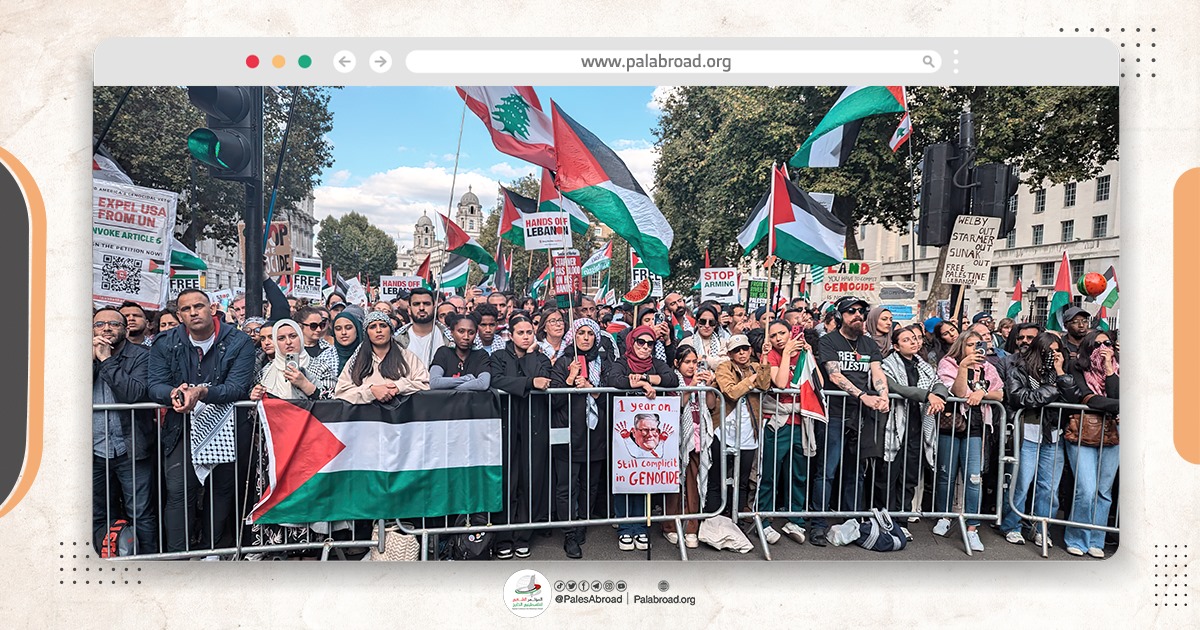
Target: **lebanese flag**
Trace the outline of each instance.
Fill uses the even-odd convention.
[[[268,486],[247,519],[248,523],[302,523],[344,520],[439,516],[501,510],[502,485],[502,450],[500,408],[491,393],[425,392],[397,399],[385,406],[379,404],[355,405],[339,400],[282,400],[268,395],[257,405],[264,430]]]
[[[467,259],[476,261],[486,274],[490,274],[494,272],[497,266],[495,259],[476,241],[444,215],[438,213],[446,234],[446,249]]]
[[[664,278],[670,276],[669,252],[674,236],[671,226],[616,153],[591,132],[565,114],[553,100],[551,104],[555,143],[559,165],[556,174],[556,184],[564,196],[587,208],[597,219],[623,238],[645,258],[647,268]]]
[[[848,86],[788,163],[792,167],[838,167],[845,163],[856,139],[863,119],[874,115],[905,112],[905,101],[904,86]]]
[[[901,119],[888,144],[894,153],[897,149],[912,136],[912,125],[910,113],[908,109],[906,92],[905,88],[901,85],[901,104],[904,108],[904,114]]]
[[[1065,331],[1065,325],[1061,319],[1063,312],[1071,303],[1071,287],[1070,268],[1067,253],[1064,251],[1056,278],[1054,290],[1051,300],[1046,325],[1046,330]]]
[[[841,263],[844,258],[846,226],[822,205],[787,179],[784,168],[775,169],[769,205],[771,212],[771,241],[769,252],[782,259],[795,263],[826,267]]]
[[[583,234],[587,232],[590,227],[590,221],[580,206],[573,201],[564,197],[556,187],[553,173],[548,169],[543,168],[541,186],[539,193],[538,206],[538,212],[560,212],[565,211],[570,215],[572,232]]]
[[[555,146],[551,120],[542,109],[534,88],[527,86],[456,86],[457,91],[468,107],[487,126],[495,147],[501,152],[556,171]]]
[[[500,185],[503,204],[500,221],[498,227],[498,236],[511,242],[520,247],[524,248],[524,221],[526,216],[537,212],[537,201],[522,196]]]
[[[1020,278],[1017,278],[1011,301],[1006,313],[1006,317],[1016,320],[1020,315],[1022,308],[1022,290]]]
[[[427,254],[426,258],[419,267],[416,273],[423,280],[425,288],[432,289],[431,260],[431,254]]]

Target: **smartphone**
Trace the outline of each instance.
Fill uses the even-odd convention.
[[[660,310],[654,313],[653,321],[655,325],[665,322],[665,317]]]
[[[298,356],[294,354],[290,354],[286,356],[286,367],[295,369],[299,369],[298,360]]]
[[[177,405],[184,405],[185,397],[181,391],[177,391],[174,396],[174,400]]]
[[[800,325],[796,325],[791,327],[791,336],[793,339],[798,338],[802,335],[803,329]]]
[[[697,370],[704,371],[709,371],[709,365],[706,359],[703,358],[699,360],[697,366]]]

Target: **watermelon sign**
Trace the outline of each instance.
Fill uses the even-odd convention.
[[[651,289],[651,281],[647,278],[637,283],[630,291],[623,296],[624,301],[634,305],[643,303],[650,297]]]

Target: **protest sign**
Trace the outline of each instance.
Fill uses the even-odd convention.
[[[823,300],[834,301],[845,296],[854,296],[865,300],[873,306],[880,303],[880,265],[875,261],[857,261],[847,260],[837,265],[826,267],[823,279],[817,285],[821,286]]]
[[[423,279],[418,276],[380,276],[380,287],[381,299],[389,301],[393,300],[398,297],[401,290],[411,291],[422,286]]]
[[[582,281],[580,272],[581,262],[577,251],[568,249],[568,253],[553,255],[553,269],[555,294],[571,296],[582,289]]]
[[[738,273],[736,268],[703,268],[700,274],[701,302],[712,300],[724,304],[734,304],[739,302],[738,279]]]
[[[169,288],[169,266],[171,239],[175,223],[178,198],[176,193],[117,182],[93,179],[93,301],[98,305],[118,305],[130,300],[150,309],[164,308]]]
[[[170,273],[168,300],[176,300],[181,292],[188,289],[196,289],[203,290],[202,277],[202,272],[198,270],[192,270],[172,267]]]
[[[766,307],[769,301],[770,281],[768,278],[750,278],[748,284],[748,293],[747,310],[752,312],[760,307]]]
[[[640,397],[615,397],[612,402],[613,418],[613,442],[612,490],[614,494],[679,493],[680,416],[679,397],[661,396],[651,399]]]
[[[949,243],[942,278],[942,284],[976,287],[986,285],[1000,222],[1000,218],[969,215],[964,215],[957,218]]]
[[[663,298],[663,277],[655,274],[643,265],[639,256],[630,247],[630,264],[631,268],[630,277],[630,287],[637,286],[642,280],[649,279],[651,283],[651,297],[658,298]]]
[[[562,212],[538,212],[524,215],[524,245],[526,250],[561,248],[570,244],[570,217],[568,213]]]
[[[292,295],[298,298],[306,298],[319,301],[322,297],[322,259],[295,258],[295,274],[292,286]]]
[[[346,288],[346,299],[348,303],[361,305],[364,309],[368,307],[368,299],[364,288],[356,276],[345,280]]]
[[[917,321],[920,317],[919,303],[917,299],[916,282],[896,282],[882,281],[880,285],[880,306],[892,312],[893,321],[897,323],[909,323]]]
[[[285,221],[277,221],[270,224],[263,254],[265,262],[264,269],[265,277],[278,279],[282,276],[294,274],[294,267],[290,228],[290,224]],[[238,222],[239,259],[245,261],[244,222]]]

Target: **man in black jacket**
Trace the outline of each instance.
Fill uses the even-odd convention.
[[[213,466],[207,480],[208,496],[203,504],[208,511],[200,526],[202,546],[215,545],[220,539],[235,503],[242,509],[244,489],[236,488],[235,471],[244,479],[249,467],[250,424],[244,414],[230,414],[241,417],[239,422],[229,418],[212,432],[213,440],[199,439],[194,430],[192,413],[200,403],[218,410],[237,401],[246,400],[253,382],[254,352],[249,336],[229,324],[215,320],[213,307],[204,291],[184,290],[177,299],[177,311],[182,324],[155,341],[149,361],[149,394],[153,401],[170,407],[162,433],[166,503],[163,516],[167,551],[188,550],[201,503],[201,483],[197,475],[202,474],[193,463],[194,452],[209,444],[236,443],[236,453],[218,453],[226,463]],[[236,424],[230,441],[228,424]]]
[[[119,517],[126,516],[133,522],[137,554],[155,553],[157,525],[151,500],[151,482],[156,472],[149,456],[153,453],[154,425],[152,412],[116,411],[93,411],[93,517],[94,543],[98,550],[106,532]],[[93,404],[133,403],[146,401],[148,349],[126,340],[126,320],[115,307],[104,307],[93,315]],[[124,511],[115,501],[119,497],[123,503]]]

